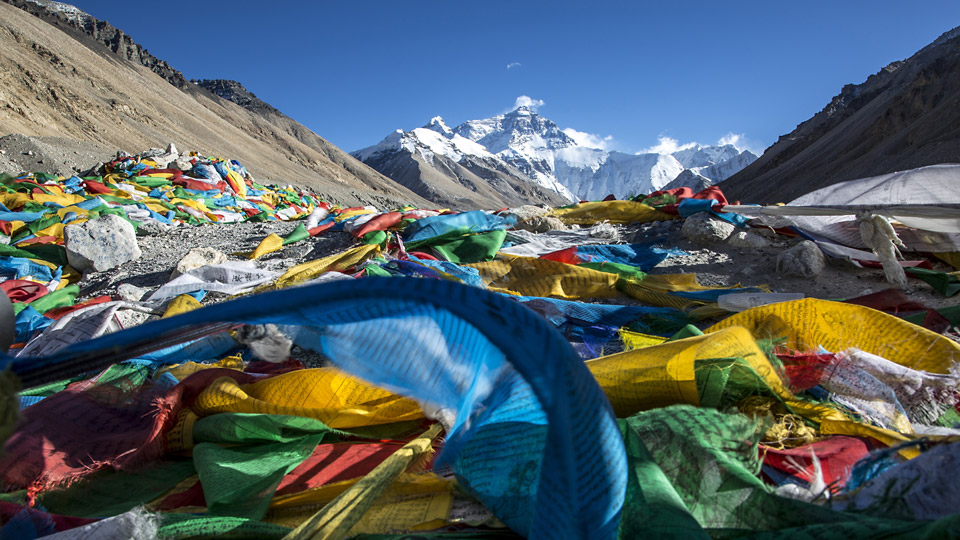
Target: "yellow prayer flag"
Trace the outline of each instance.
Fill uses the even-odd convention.
[[[332,368],[315,368],[286,373],[240,387],[232,378],[222,378],[215,381],[204,390],[196,400],[193,409],[200,416],[228,412],[276,414],[300,416],[315,418],[334,428],[347,428],[418,419],[423,418],[423,414],[418,404],[414,401],[370,385]]]
[[[645,204],[631,201],[610,201],[587,202],[568,208],[554,210],[552,215],[558,218],[566,224],[593,225],[603,221],[618,224],[645,223],[649,222],[670,220],[678,217],[655,209]]]
[[[707,329],[707,333],[734,326],[744,326],[758,339],[771,338],[787,338],[786,346],[802,352],[815,351],[821,346],[832,353],[853,347],[885,358],[912,369],[947,375],[952,366],[960,362],[960,344],[941,335],[888,314],[858,305],[809,298],[752,308],[731,316]]]
[[[193,297],[187,294],[181,294],[173,299],[168,305],[164,313],[161,318],[166,318],[203,307],[201,303]]]
[[[481,277],[489,287],[503,289],[529,296],[554,297],[566,299],[580,299],[618,296],[617,283],[618,275],[545,259],[499,254],[494,261],[467,264],[463,266],[477,269]]]
[[[357,265],[379,254],[381,248],[377,245],[360,245],[340,253],[300,264],[290,268],[283,275],[278,278],[272,287],[280,288],[311,280],[328,271],[342,271]]]

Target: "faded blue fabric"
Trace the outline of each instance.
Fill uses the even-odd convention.
[[[471,211],[455,214],[426,217],[409,224],[402,233],[405,242],[409,244],[418,244],[446,234],[457,233],[467,234],[487,232],[495,230],[503,230],[512,226],[516,221],[515,216],[504,217],[480,211]]]

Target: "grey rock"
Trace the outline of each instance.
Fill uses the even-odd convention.
[[[142,223],[137,227],[136,232],[137,236],[159,236],[164,234],[170,227],[161,223],[153,221],[147,221]]]
[[[770,241],[762,236],[751,231],[737,231],[726,240],[731,247],[742,248],[757,249],[767,247],[770,245]]]
[[[776,269],[780,274],[805,277],[811,277],[816,276],[822,273],[826,264],[825,258],[822,252],[814,242],[806,240],[783,252],[778,256],[777,260]]]
[[[209,265],[226,263],[228,259],[227,255],[211,247],[201,247],[192,249],[177,263],[175,268],[171,274],[171,278],[175,278],[180,275],[194,269]]]
[[[140,301],[151,289],[141,287],[128,283],[123,283],[118,286],[117,290],[117,294],[121,299],[136,302]]]
[[[715,218],[709,214],[705,213],[698,213],[686,218],[681,229],[682,234],[692,242],[702,245],[711,245],[726,240],[729,236],[735,232],[735,226],[725,221]]]
[[[518,207],[510,209],[507,213],[507,215],[513,215],[517,217],[518,222],[522,222],[522,221],[547,214],[551,211],[549,207],[532,205],[523,205]]]
[[[751,233],[752,232],[759,235],[769,239],[777,239],[781,236],[772,228],[768,227],[758,227],[751,229]]]
[[[151,320],[160,318],[155,315],[141,311],[130,309],[119,309],[115,314],[115,316],[123,328],[128,328],[142,324]]]
[[[236,340],[243,344],[248,346],[258,359],[276,363],[283,362],[289,358],[293,342],[273,324],[264,325],[246,325],[238,329],[234,335]]]
[[[139,258],[142,254],[137,242],[134,227],[129,222],[115,215],[106,215],[78,225],[67,225],[64,229],[65,248],[69,264],[79,271],[83,272],[91,270],[100,272],[116,268],[122,264]]]
[[[171,168],[176,169],[183,171],[189,171],[193,169],[193,164],[189,158],[181,156],[172,162],[168,163],[167,168]]]
[[[553,230],[566,230],[567,228],[563,222],[558,218],[550,216],[537,216],[517,224],[514,228],[524,230],[535,233],[542,233]]]
[[[285,246],[279,253],[282,258],[298,261],[304,260],[315,248],[310,244],[305,242],[301,242]]]

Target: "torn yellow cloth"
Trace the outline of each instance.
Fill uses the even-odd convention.
[[[178,380],[182,380],[193,374],[206,369],[220,368],[233,369],[239,371],[244,370],[244,363],[242,359],[239,355],[232,355],[224,358],[214,363],[207,364],[203,364],[190,361],[182,364],[177,364],[160,368],[157,371],[155,378],[167,373],[169,373]]]
[[[851,304],[809,298],[752,308],[731,316],[707,329],[708,333],[735,326],[746,327],[758,339],[786,337],[786,347],[803,352],[816,351],[820,346],[833,353],[852,347],[885,358],[912,369],[947,375],[952,366],[960,362],[960,344],[941,335],[893,316],[867,307]]]
[[[72,213],[76,214],[79,217],[85,217],[89,215],[89,210],[73,205],[59,209],[56,213],[63,220],[67,214]]]
[[[35,233],[37,237],[52,236],[62,240],[64,239],[63,234],[63,230],[65,226],[63,223],[56,223],[40,230]],[[78,225],[87,221],[86,219],[76,219],[69,224],[72,225]]]
[[[619,331],[619,335],[626,351],[643,348],[663,343],[668,339],[663,337],[634,332],[621,328]]]
[[[685,311],[692,311],[697,310],[701,317],[718,313],[711,309],[716,304],[711,301],[686,298],[670,294],[679,291],[698,291],[732,289],[741,287],[740,283],[730,286],[705,286],[700,284],[696,274],[670,274],[646,275],[642,280],[622,279],[618,285],[619,289],[630,296],[649,305],[664,307],[669,307]],[[720,311],[724,315],[727,311]]]
[[[87,199],[79,195],[67,194],[54,194],[34,193],[31,198],[35,202],[41,204],[52,202],[64,206],[70,206],[83,202]]]
[[[0,202],[6,207],[11,210],[16,211],[20,209],[25,204],[33,201],[32,197],[30,193],[16,192],[0,192]]]
[[[358,209],[346,211],[336,215],[334,219],[337,223],[357,216],[377,213],[377,211],[372,209],[366,208],[358,208]]]

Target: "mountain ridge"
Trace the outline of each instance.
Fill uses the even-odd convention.
[[[698,178],[713,182],[724,179],[756,159],[755,155],[730,144],[711,146],[696,145],[679,150],[675,153],[687,162],[686,167],[671,153],[646,153],[630,154],[582,145],[553,122],[537,113],[535,109],[521,105],[506,113],[479,120],[469,120],[450,129],[439,115],[431,119],[425,126],[408,131],[396,130],[377,144],[352,152],[353,156],[390,176],[396,172],[384,166],[399,154],[420,152],[424,165],[429,165],[437,153],[458,163],[470,155],[481,158],[490,166],[496,162],[501,163],[500,169],[510,171],[516,180],[527,182],[563,198],[565,202],[601,199],[611,193],[620,198],[661,189],[679,176],[682,171],[690,169]],[[428,189],[422,181],[407,177],[402,184]],[[405,169],[404,174],[409,175],[416,171]]]
[[[0,5],[0,74],[6,83],[0,91],[0,135],[18,133],[30,136],[68,136],[83,141],[94,141],[133,153],[152,147],[163,148],[172,141],[180,148],[239,159],[259,181],[300,185],[323,193],[334,201],[350,205],[375,203],[390,206],[408,203],[430,208],[433,204],[358,161],[276,109],[256,111],[248,110],[184,79],[180,73],[139,46],[129,36],[67,4],[5,0]],[[36,171],[47,172],[39,162]]]
[[[720,187],[732,198],[764,203],[787,202],[816,189],[840,182],[945,162],[960,163],[960,98],[960,26],[947,32],[907,59],[889,63],[862,83],[845,85],[822,110],[771,145],[758,160],[724,182]]]

